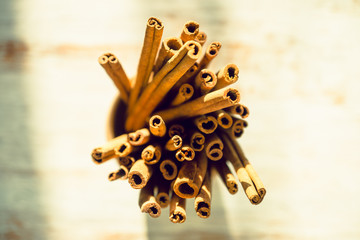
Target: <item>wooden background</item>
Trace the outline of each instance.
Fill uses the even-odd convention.
[[[159,0],[147,1],[92,1],[2,0],[0,4],[0,239],[52,239],[97,239],[300,239],[360,239],[360,177],[359,173],[360,113],[360,2],[346,0],[288,1],[284,0],[266,1],[163,1]],[[114,161],[97,167],[90,160],[90,150],[105,141],[105,125],[108,109],[117,91],[97,62],[98,55],[108,51],[115,52],[130,76],[135,73],[144,33],[146,19],[151,16],[158,16],[165,24],[164,37],[178,36],[184,23],[189,20],[197,20],[211,41],[220,41],[224,44],[219,55],[210,67],[215,70],[230,62],[237,64],[240,69],[240,79],[236,85],[241,90],[242,102],[250,108],[249,126],[240,142],[268,190],[265,200],[258,206],[251,205],[241,190],[234,196],[229,195],[219,181],[215,183],[212,215],[207,221],[194,216],[192,201],[188,203],[188,219],[183,225],[169,223],[167,208],[159,219],[151,219],[140,212],[137,203],[138,191],[131,189],[126,182],[107,182],[107,174],[116,168]]]

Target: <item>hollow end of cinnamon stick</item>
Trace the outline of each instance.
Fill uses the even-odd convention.
[[[204,115],[194,119],[194,123],[196,126],[202,133],[209,134],[213,133],[216,129],[218,125],[217,122],[217,120],[212,116],[208,116]]]
[[[118,147],[114,148],[114,153],[115,151],[116,156],[120,157],[124,157],[129,155],[132,152],[133,148],[129,142],[123,142],[125,143],[121,143]]]
[[[146,128],[144,128],[128,134],[128,139],[129,143],[133,146],[140,146],[145,144],[149,142],[150,138],[150,133],[148,129]]]
[[[194,159],[195,157],[195,151],[189,146],[183,146],[179,149],[178,149],[175,155],[176,159],[181,162],[184,161],[190,161]]]
[[[204,45],[207,39],[207,36],[205,32],[201,31],[196,35],[195,40],[195,41],[199,42],[202,46]]]
[[[180,37],[181,39],[184,43],[191,40],[194,40],[196,36],[199,32],[199,24],[197,22],[193,21],[190,21],[185,24],[182,32]]]
[[[190,145],[193,149],[193,150],[198,152],[203,150],[204,149],[205,139],[204,135],[199,132],[194,132],[191,137],[190,140]]]
[[[196,212],[198,216],[202,218],[206,218],[210,217],[210,206],[205,202],[201,202],[197,205],[196,210]]]
[[[131,187],[135,189],[140,189],[146,186],[147,182],[149,181],[153,171],[152,172],[152,168],[146,164],[144,160],[137,160],[132,167],[129,172],[128,176],[128,180],[130,184]]]
[[[169,194],[168,194],[164,192],[160,192],[157,196],[156,199],[159,204],[161,208],[165,208],[169,205],[170,201],[170,199]]]
[[[183,126],[179,124],[174,124],[170,126],[168,133],[169,137],[173,137],[173,136],[177,135],[183,138],[185,137],[185,130],[184,126]]]
[[[130,169],[133,165],[135,161],[135,158],[130,156],[127,156],[119,158],[119,162],[121,166],[122,165],[126,167],[128,169]]]
[[[174,223],[181,223],[185,222],[186,218],[186,210],[185,212],[186,204],[186,199],[180,197],[173,193],[172,196],[170,203],[170,209],[169,220]]]
[[[160,171],[165,179],[167,180],[171,180],[175,179],[178,173],[178,169],[176,164],[172,160],[168,159],[166,159],[162,161],[160,165]]]
[[[240,114],[243,119],[244,117],[244,119],[248,117],[249,115],[249,111],[248,107],[244,106],[246,105],[241,105],[242,111]]]
[[[91,155],[93,160],[96,164],[100,164],[103,163],[103,153],[100,148],[96,148],[92,151]]]
[[[169,151],[175,151],[182,147],[182,142],[183,142],[182,138],[178,135],[175,135],[172,137],[167,141],[165,145],[165,149]]]
[[[215,115],[219,126],[225,129],[226,129],[230,128],[233,124],[233,118],[226,112],[222,110],[219,110],[214,113]]]
[[[233,104],[235,104],[239,102],[240,100],[240,95],[239,91],[233,88],[228,88],[224,93],[224,98],[226,98]]]
[[[161,137],[165,136],[166,132],[166,125],[161,116],[157,115],[154,115],[150,118],[149,123],[149,128],[151,133],[155,136]]]
[[[159,162],[162,154],[160,145],[149,145],[145,148],[144,148],[141,154],[141,158],[144,160],[147,165],[153,165]]]
[[[120,169],[118,171],[112,172],[109,174],[108,179],[109,181],[113,181],[119,179],[123,180],[127,179],[129,170],[124,166],[120,166]]]

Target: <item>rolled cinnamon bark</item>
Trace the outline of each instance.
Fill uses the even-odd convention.
[[[135,189],[140,189],[146,186],[153,172],[153,171],[152,167],[146,164],[144,160],[140,159],[134,163],[128,174],[128,180],[130,184],[131,187]]]
[[[140,146],[145,144],[149,142],[150,138],[150,133],[148,129],[146,128],[144,128],[128,134],[128,139],[129,143],[133,146]]]
[[[195,40],[195,39],[199,32],[199,25],[197,22],[193,21],[188,21],[184,26],[180,37],[181,39],[184,43],[191,40]]]
[[[171,222],[176,223],[181,223],[185,222],[186,218],[186,199],[180,197],[173,193],[171,198],[170,205],[170,211],[169,218]]]
[[[224,109],[224,111],[225,111],[231,114],[235,115],[239,115],[241,116],[243,114],[244,108],[243,109],[240,103],[238,103],[234,105]]]
[[[166,125],[161,116],[157,115],[154,115],[150,118],[149,123],[149,127],[150,131],[154,136],[161,137],[165,136],[166,132]]]
[[[93,159],[96,164],[99,164],[116,157],[115,153],[114,148],[119,146],[125,143],[127,143],[127,138],[128,138],[127,134],[124,134],[114,138],[107,142],[102,146],[96,148],[92,151],[91,155]]]
[[[193,121],[195,125],[202,133],[209,134],[213,133],[217,128],[218,124],[216,118],[212,116],[208,115],[202,115],[204,116],[200,116],[193,119]]]
[[[149,145],[145,148],[143,150],[141,154],[141,158],[144,160],[147,165],[153,165],[159,162],[162,154],[161,150],[161,146],[157,144],[153,144],[155,145]]]
[[[156,218],[160,216],[161,212],[161,208],[159,204],[154,196],[154,187],[153,183],[150,183],[141,189],[139,199],[139,206],[141,210],[141,212],[148,213],[151,217]]]
[[[233,117],[232,116],[233,122],[233,126],[232,124],[231,128],[225,130],[225,132],[231,135],[232,137],[237,138],[241,137],[244,131],[244,128],[248,126],[247,122],[244,120]]]
[[[225,132],[221,132],[221,136],[220,134],[222,140],[226,146],[223,151],[224,155],[224,159],[229,160],[233,166],[235,170],[239,180],[247,196],[251,203],[256,205],[260,203],[262,200],[256,189],[252,180],[248,174],[243,164],[240,159],[236,150],[235,147],[237,144],[235,139],[231,140]]]
[[[161,208],[166,208],[170,203],[169,190],[170,192],[170,183],[167,181],[161,181],[157,183],[158,188],[158,192],[156,196],[156,200],[159,204]]]
[[[162,44],[155,64],[153,70],[155,75],[158,72],[164,64],[181,48],[183,44],[181,39],[180,38],[172,37],[164,40]]]
[[[129,102],[128,101],[130,89],[130,82],[121,66],[121,65],[117,58],[111,53],[106,53],[102,55],[98,58],[98,63],[102,66],[115,85],[119,91],[120,92],[120,96],[125,103]]]
[[[216,76],[211,70],[207,69],[202,69],[197,75],[195,78],[195,82],[194,86],[196,90],[198,96],[203,95],[208,93],[216,86],[217,82],[217,78]]]
[[[196,36],[195,39],[195,41],[199,42],[201,45],[202,46],[204,45],[207,39],[207,36],[205,32],[200,31]]]
[[[197,195],[199,191],[206,173],[207,167],[208,161],[207,163],[207,158],[204,151],[198,153],[193,161],[184,161],[180,169],[177,177],[174,182],[173,189],[176,194],[182,198],[192,198]]]
[[[120,169],[114,172],[111,172],[108,177],[109,182],[110,181],[113,181],[119,179],[123,180],[127,179],[129,170],[128,169],[128,168],[122,165],[120,165]]]
[[[182,147],[182,142],[183,142],[182,138],[178,135],[175,135],[172,137],[167,141],[165,145],[165,149],[169,151],[175,151]]]
[[[207,68],[207,67],[213,59],[217,56],[219,51],[221,48],[221,43],[219,42],[212,42],[208,47],[205,52],[205,53],[203,57],[200,61],[199,65],[199,69],[202,69]]]
[[[179,124],[172,124],[169,129],[169,133],[168,131],[169,137],[172,137],[176,135],[180,136],[181,138],[185,138],[185,129],[183,125]]]
[[[205,150],[207,158],[213,161],[219,161],[223,156],[223,152],[224,144],[215,132],[207,137],[205,144]]]
[[[194,89],[192,85],[186,83],[182,85],[181,85],[176,96],[175,97],[171,102],[169,105],[170,106],[176,106],[181,104],[188,100],[192,97],[194,93]]]
[[[266,190],[263,184],[263,183],[255,170],[249,161],[246,157],[242,149],[235,139],[230,137],[231,136],[227,135],[232,143],[233,146],[241,162],[245,167],[246,171],[254,184],[257,191],[262,201],[266,193]]]
[[[121,166],[122,165],[126,167],[128,169],[130,169],[134,163],[135,162],[135,158],[130,156],[127,156],[119,158],[119,162]]]
[[[237,89],[229,88],[221,89],[207,94],[178,106],[157,112],[156,115],[160,115],[166,123],[172,121],[176,119],[188,118],[205,114],[219,110],[224,108],[229,107],[239,102],[240,98],[240,94]]]
[[[215,90],[220,89],[225,87],[236,82],[238,79],[239,70],[237,66],[234,64],[228,64],[220,70],[217,74],[217,83],[215,87],[212,89]]]
[[[247,106],[240,104],[242,105],[240,105],[242,109],[242,113],[240,114],[243,119],[244,117],[244,119],[248,117],[249,115],[249,111],[248,107],[245,107]]]
[[[225,129],[227,129],[233,126],[233,119],[230,114],[229,114],[223,110],[219,110],[217,111],[212,113],[212,116],[216,117],[216,118],[218,125]]]
[[[173,87],[171,90],[171,93],[174,94],[177,92],[181,85],[192,82],[192,80],[194,76],[199,71],[199,65],[196,61],[186,72],[177,82]]]
[[[146,120],[149,116],[155,109],[161,101],[169,91],[174,85],[194,63],[198,58],[201,51],[201,46],[199,43],[192,41],[188,41],[182,47],[159,71],[154,77],[152,82],[145,88],[136,105],[129,115],[125,123],[125,129],[128,131],[134,129],[138,129],[144,126]]]
[[[150,17],[148,20],[141,54],[139,62],[134,86],[130,93],[129,97],[128,106],[128,111],[131,111],[135,104],[143,88],[147,83],[149,79],[150,74],[153,67],[156,55],[160,44],[163,31],[163,27],[162,22],[158,19],[154,17]]]
[[[221,179],[228,190],[229,193],[231,194],[235,194],[238,190],[238,185],[236,180],[234,176],[231,172],[229,168],[226,163],[226,160],[224,159],[221,160],[216,162],[212,162],[213,169],[218,173]]]
[[[123,157],[127,156],[134,151],[135,151],[136,147],[131,145],[128,141],[126,141],[115,147],[114,148],[114,152],[117,157]]]
[[[204,147],[205,142],[205,138],[203,134],[198,131],[194,130],[192,131],[191,131],[189,135],[190,135],[190,147],[196,152],[202,151]]]
[[[202,218],[207,218],[210,216],[211,210],[211,197],[212,193],[211,192],[211,171],[208,170],[205,176],[205,178],[198,194],[195,199],[194,204],[195,210],[198,216]]]
[[[165,179],[167,180],[171,180],[175,179],[178,173],[178,168],[176,164],[173,160],[169,159],[164,159],[160,164],[160,171]]]
[[[183,144],[183,146],[179,149],[177,151],[175,155],[176,159],[181,162],[184,161],[192,161],[195,157],[195,152],[189,145],[185,144]]]

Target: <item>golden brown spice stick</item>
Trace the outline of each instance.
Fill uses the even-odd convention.
[[[212,162],[213,169],[218,173],[221,179],[225,185],[228,190],[229,193],[231,194],[235,194],[238,190],[238,185],[236,179],[230,170],[226,163],[226,160],[222,159],[222,160],[216,162]]]
[[[115,153],[114,148],[119,146],[125,143],[127,143],[127,138],[128,138],[127,134],[123,134],[123,135],[117,137],[107,142],[102,146],[95,148],[92,152],[92,157],[95,163],[98,164],[102,163],[108,160],[116,157]]]
[[[199,191],[206,173],[208,163],[207,158],[204,151],[197,153],[195,159],[191,161],[187,161],[183,162],[173,186],[173,189],[176,194],[177,195],[183,198],[192,198],[197,195]]]
[[[256,205],[260,203],[262,200],[257,191],[252,180],[248,174],[236,151],[234,147],[237,143],[235,139],[231,140],[225,132],[221,132],[219,131],[220,136],[226,146],[223,151],[224,153],[224,160],[229,160],[233,166],[235,170],[239,180],[247,196],[251,203]]]
[[[218,124],[216,118],[212,116],[208,115],[202,115],[204,116],[200,116],[193,119],[194,124],[202,133],[209,134],[213,133],[217,128]]]
[[[127,156],[131,153],[136,149],[136,147],[131,145],[131,144],[127,141],[122,143],[118,146],[114,147],[114,152],[117,157],[123,157]]]
[[[154,136],[161,137],[165,136],[166,132],[166,125],[162,118],[158,115],[154,115],[150,118],[149,123],[149,127],[150,131]]]
[[[129,143],[133,146],[140,146],[145,144],[149,142],[150,138],[150,133],[148,129],[146,128],[144,128],[128,134],[128,139]]]
[[[179,149],[177,151],[175,155],[176,159],[181,162],[185,160],[186,161],[192,161],[195,157],[195,152],[189,145],[185,144],[186,145],[182,144],[184,145]]]
[[[147,84],[151,71],[153,67],[156,55],[160,44],[163,31],[163,26],[160,20],[151,16],[148,20],[146,29],[145,34],[144,41],[140,58],[134,86],[130,93],[129,97],[128,106],[128,111],[131,111],[135,104],[141,92],[143,87]]]
[[[241,119],[240,119],[233,117],[232,116],[233,122],[233,126],[232,124],[231,128],[225,129],[224,131],[232,136],[232,137],[237,138],[241,137],[244,131],[244,128],[248,126],[247,122]]]
[[[249,115],[249,111],[248,107],[247,107],[244,105],[240,104],[240,106],[242,109],[242,113],[240,114],[243,119],[244,117],[244,119],[248,117]]]
[[[207,67],[213,59],[217,56],[219,51],[221,48],[221,43],[219,42],[212,42],[208,47],[205,52],[205,53],[203,57],[200,61],[199,64],[199,68],[197,69],[202,69],[207,68]]]
[[[116,74],[115,70],[113,69],[119,69],[119,64],[122,70],[122,68],[120,64],[117,59],[112,53],[106,53],[102,55],[98,58],[98,60],[99,64],[103,67],[106,72],[113,81],[118,90],[119,90],[121,99],[126,103],[128,100],[129,96],[130,88],[126,88],[128,87],[123,84],[128,81],[130,85],[130,83],[124,71],[122,74]],[[110,56],[112,60],[111,66],[110,63]],[[116,60],[113,59],[115,58]]]
[[[119,179],[123,180],[127,179],[129,170],[128,169],[128,168],[122,165],[120,165],[120,169],[114,172],[111,172],[108,177],[109,181],[113,181]]]
[[[151,217],[156,218],[160,216],[161,212],[161,208],[159,204],[154,196],[154,185],[151,183],[150,183],[141,189],[139,199],[139,206],[141,210],[141,212],[148,213]]]
[[[109,55],[109,64],[111,68],[117,77],[119,82],[114,84],[117,86],[119,83],[124,88],[127,93],[129,93],[131,89],[131,83],[123,68],[118,59],[115,55],[111,55],[110,57]],[[120,88],[118,87],[117,87],[118,89]]]
[[[216,76],[211,70],[207,69],[202,69],[197,75],[195,78],[195,82],[194,86],[196,90],[198,96],[201,95],[207,94],[209,92],[216,86],[217,82],[217,78]]]
[[[157,56],[156,62],[153,69],[155,75],[158,71],[159,71],[164,64],[181,48],[183,44],[180,38],[172,37],[164,40],[159,51],[158,58]]]
[[[191,40],[195,40],[196,37],[199,32],[199,25],[197,22],[193,21],[188,21],[184,26],[180,37],[181,39],[184,43]]]
[[[144,90],[134,108],[130,113],[125,123],[125,128],[127,131],[139,129],[145,125],[145,121],[158,105],[168,92],[180,78],[193,64],[198,58],[201,51],[201,45],[193,41],[188,41],[182,47],[159,71],[154,77]]]
[[[119,158],[119,162],[121,166],[122,165],[126,167],[128,169],[130,169],[134,163],[135,162],[135,158],[131,156],[127,156]]]
[[[194,76],[198,71],[199,66],[197,62],[195,62],[186,72],[177,82],[173,87],[171,90],[170,94],[175,94],[178,90],[182,84],[193,82],[192,81],[192,80]]]
[[[200,31],[196,36],[195,39],[195,41],[199,42],[201,45],[202,46],[204,45],[207,39],[207,36],[205,32]]]
[[[159,181],[158,183],[157,181],[158,192],[156,196],[156,200],[159,204],[161,208],[166,208],[170,203],[169,190],[170,192],[170,183],[167,181]]]
[[[169,151],[175,151],[182,147],[182,142],[183,142],[182,138],[178,135],[175,135],[172,137],[167,141],[165,145],[165,149]]]
[[[215,132],[207,137],[205,144],[205,148],[206,156],[207,156],[209,160],[215,161],[219,161],[223,156],[223,151],[224,145],[220,138],[219,138]]]
[[[134,163],[134,164],[130,170],[128,176],[128,180],[132,188],[136,189],[140,189],[146,186],[152,175],[153,171],[152,167],[146,164],[144,160],[140,159]]]
[[[184,126],[183,126],[180,124],[172,124],[170,127],[168,132],[169,136],[170,137],[174,137],[172,136],[178,135],[183,138],[185,137],[185,130]]]
[[[147,165],[153,165],[159,162],[162,154],[161,147],[160,145],[156,144],[152,145],[149,145],[145,148],[143,150],[141,154],[141,158],[144,160]]]
[[[243,114],[244,108],[243,109],[240,103],[238,103],[234,105],[224,109],[224,111],[225,111],[231,114],[235,115],[239,115],[241,116]]]
[[[196,152],[202,151],[204,147],[205,142],[205,138],[203,134],[198,131],[194,130],[193,130],[189,132],[190,138],[190,147]]]
[[[194,117],[216,111],[224,108],[229,107],[239,102],[240,98],[240,94],[237,89],[229,88],[221,89],[207,94],[178,106],[157,112],[156,115],[160,115],[166,123],[177,119]]]
[[[181,85],[176,96],[175,97],[170,103],[169,106],[176,106],[181,104],[188,100],[192,97],[194,93],[194,89],[193,86],[187,83]]]
[[[237,66],[234,64],[228,64],[220,70],[217,74],[217,83],[215,87],[212,89],[215,90],[220,89],[225,87],[236,82],[238,79],[239,70]]]
[[[186,199],[180,197],[173,193],[171,198],[170,205],[170,211],[169,218],[171,222],[176,223],[181,223],[185,222],[186,218]]]
[[[226,129],[230,128],[233,124],[233,119],[230,114],[229,114],[223,110],[219,110],[217,111],[212,113],[211,115],[215,117],[217,117],[216,118],[218,125],[225,129]]]
[[[236,139],[232,138],[228,135],[227,136],[232,144],[237,154],[237,155],[242,163],[244,165],[247,172],[255,186],[258,193],[261,198],[261,202],[262,201],[266,193],[266,190],[260,178],[255,170],[249,161],[244,154],[240,146],[236,141]]]
[[[195,199],[194,204],[195,210],[198,216],[202,218],[206,218],[210,217],[211,209],[211,199],[212,195],[211,190],[211,179],[212,181],[211,171],[208,170],[206,174],[202,185],[198,194]]]
[[[169,159],[164,159],[160,164],[160,171],[165,179],[167,180],[171,180],[175,179],[178,173],[178,168],[176,164],[173,160]]]

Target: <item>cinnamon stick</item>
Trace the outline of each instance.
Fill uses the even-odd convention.
[[[192,85],[186,83],[182,85],[181,85],[174,99],[170,102],[169,106],[176,106],[181,104],[188,100],[192,97],[194,93],[194,89]]]
[[[206,174],[202,185],[198,194],[195,199],[194,204],[195,210],[198,216],[202,218],[206,218],[210,217],[211,209],[211,199],[212,195],[211,190],[211,171],[208,170]]]
[[[150,131],[154,136],[161,137],[165,136],[166,132],[166,125],[161,116],[157,115],[154,115],[150,118],[149,123],[149,127]]]
[[[170,203],[169,190],[170,192],[170,185],[168,181],[161,181],[157,183],[158,188],[158,192],[156,196],[156,200],[159,204],[161,208],[166,208]]]
[[[211,70],[207,69],[202,69],[197,75],[195,78],[195,84],[194,84],[196,91],[198,95],[203,95],[208,93],[209,92],[216,86],[217,82],[217,78],[215,74]]]
[[[164,159],[160,164],[160,171],[165,179],[167,180],[171,180],[175,179],[178,173],[178,168],[176,164],[173,160],[169,159]]]
[[[208,115],[202,115],[204,116],[200,116],[193,119],[193,121],[195,125],[202,133],[209,134],[213,133],[216,129],[218,125],[216,118],[212,116]]]
[[[232,137],[237,138],[241,137],[244,131],[244,128],[248,126],[248,123],[244,120],[236,118],[233,117],[233,126],[232,124],[231,128],[225,130],[225,132],[231,135]]]
[[[184,161],[180,169],[177,177],[174,182],[173,189],[176,194],[182,198],[191,198],[195,197],[198,193],[206,173],[207,167],[208,162],[206,156],[203,151],[198,153],[193,161]]]
[[[238,103],[234,105],[224,109],[224,111],[225,111],[231,114],[235,115],[239,115],[241,116],[243,114],[244,108],[241,107],[243,106],[239,103]]]
[[[108,177],[109,181],[113,181],[119,179],[123,180],[127,179],[129,170],[128,169],[128,168],[122,165],[120,165],[120,169],[114,172],[111,172]]]
[[[98,58],[98,63],[102,66],[117,88],[119,90],[121,99],[126,103],[128,101],[130,89],[130,82],[116,57],[111,53],[106,53],[102,55]]]
[[[207,68],[207,67],[213,59],[217,56],[219,51],[221,48],[221,43],[219,42],[212,42],[208,47],[205,52],[205,53],[203,57],[200,61],[199,65],[199,69],[202,69]]]
[[[181,223],[185,222],[186,218],[186,199],[180,197],[173,193],[171,198],[170,205],[170,211],[169,218],[171,222],[176,223]]]
[[[249,111],[248,107],[245,107],[247,106],[240,104],[242,105],[240,105],[242,109],[242,113],[240,114],[243,119],[247,118],[249,115]]]
[[[186,83],[191,83],[194,76],[199,70],[199,65],[196,61],[186,72],[175,84],[171,90],[171,93],[174,94],[177,92],[181,85],[182,85]]]
[[[203,134],[198,131],[191,131],[190,134],[190,146],[194,151],[198,152],[203,150],[205,142],[205,138]]]
[[[230,169],[226,163],[226,160],[224,159],[221,160],[216,162],[212,162],[213,169],[218,173],[221,179],[228,190],[229,193],[231,194],[235,194],[238,190],[238,185],[236,180],[234,176],[231,172]]]
[[[200,31],[196,36],[195,39],[195,41],[199,42],[201,45],[202,46],[204,45],[207,39],[207,36],[205,32]]]
[[[233,119],[230,114],[229,114],[223,110],[219,110],[217,111],[212,113],[212,116],[216,117],[216,118],[218,125],[225,129],[227,129],[233,126]]]
[[[128,138],[127,134],[124,134],[122,135],[112,139],[104,144],[105,145],[96,148],[92,151],[91,155],[93,159],[93,161],[97,164],[99,164],[116,157],[115,153],[114,148],[119,146],[125,143],[127,143],[127,138]]]
[[[155,145],[149,145],[145,148],[143,150],[141,154],[141,158],[144,160],[147,165],[153,165],[159,162],[162,154],[161,150],[161,146],[157,144],[153,144]]]
[[[212,89],[215,90],[220,89],[225,87],[236,82],[238,79],[239,70],[237,66],[234,64],[228,64],[220,70],[217,74],[217,83],[215,87]]]
[[[192,161],[195,157],[195,152],[189,145],[185,144],[183,144],[183,146],[179,149],[177,151],[175,155],[176,159],[181,162],[184,161]]]
[[[156,62],[153,69],[155,75],[158,71],[159,71],[164,64],[181,48],[183,44],[181,39],[180,38],[172,37],[164,40],[159,51],[158,58],[157,56]]]
[[[146,164],[144,160],[140,159],[134,163],[128,174],[128,180],[130,184],[131,187],[135,189],[140,189],[146,186],[153,172],[153,171],[152,167]]]
[[[145,144],[149,142],[150,138],[150,133],[148,129],[146,128],[144,128],[128,134],[128,139],[129,143],[133,146],[140,146]]]
[[[128,169],[130,169],[134,163],[135,162],[135,158],[131,156],[127,156],[119,158],[119,162],[121,166],[122,165],[126,167]]]
[[[172,137],[176,135],[181,136],[179,137],[185,138],[185,129],[183,125],[179,124],[172,124],[170,127],[168,133],[170,138],[171,137]]]
[[[229,160],[233,166],[235,170],[239,180],[247,196],[251,203],[256,205],[260,203],[262,200],[257,191],[252,180],[248,174],[243,164],[239,158],[238,154],[235,148],[235,146],[237,146],[236,140],[231,140],[228,135],[224,132],[221,132],[221,138],[224,143],[227,147],[223,150],[224,155],[224,159]]]
[[[184,26],[180,37],[181,39],[184,43],[191,40],[195,40],[196,37],[199,32],[199,25],[197,22],[193,21],[188,21]]]
[[[240,94],[237,89],[229,88],[221,89],[207,94],[178,106],[157,112],[158,113],[154,113],[161,116],[165,122],[170,122],[176,119],[181,119],[186,117],[188,118],[205,114],[219,110],[224,108],[229,107],[239,102],[240,98]]]
[[[154,196],[154,186],[152,183],[145,186],[145,187],[140,190],[139,202],[139,206],[141,210],[141,212],[146,213],[148,213],[151,217],[156,218],[160,216],[161,212],[161,208],[159,204]]]
[[[223,156],[223,152],[224,144],[215,132],[207,137],[205,144],[205,150],[207,158],[213,161],[217,161],[221,159]]]
[[[141,95],[136,105],[130,113],[125,123],[125,129],[127,130],[138,129],[144,126],[145,122],[148,117],[155,109],[168,92],[180,78],[198,58],[201,51],[201,45],[193,41],[187,41],[181,48],[159,71],[154,77],[151,83],[148,84]]]
[[[165,149],[169,151],[175,151],[182,147],[182,142],[183,142],[182,138],[178,135],[175,135],[172,137],[167,141],[165,145]]]
[[[133,108],[141,92],[143,87],[147,84],[151,71],[153,67],[156,55],[160,44],[163,31],[163,27],[162,22],[158,19],[154,17],[150,17],[147,22],[147,25],[145,33],[144,41],[140,58],[137,71],[136,78],[134,86],[129,95],[128,108],[129,112]]]
[[[114,152],[117,157],[123,157],[127,156],[135,150],[135,147],[131,145],[128,141],[126,141],[115,147],[114,148]]]

